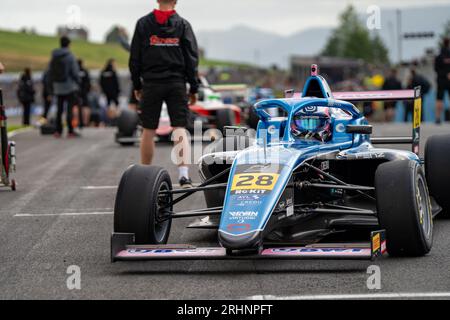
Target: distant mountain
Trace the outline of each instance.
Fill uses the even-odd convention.
[[[215,59],[237,61],[251,63],[265,66],[274,64],[284,67],[288,65],[289,58],[292,54],[311,55],[317,53],[322,48],[331,32],[331,29],[323,28],[313,28],[301,31],[290,36],[285,37],[272,33],[262,31],[245,26],[238,26],[229,30],[223,31],[201,31],[197,34],[200,46],[205,48],[207,57]]]
[[[275,64],[281,67],[288,67],[290,55],[313,55],[319,53],[326,43],[333,29],[328,28],[310,28],[300,31],[289,36],[284,36],[255,29],[245,26],[237,26],[231,29],[219,31],[198,31],[199,45],[205,49],[207,58],[243,62],[266,66]],[[433,39],[409,40],[402,42],[403,59],[412,59],[422,56],[426,48],[436,48],[440,34],[446,21],[450,20],[450,4],[445,6],[417,7],[402,9],[402,32],[434,31],[437,36]],[[381,11],[381,29],[377,31],[390,51],[390,57],[392,61],[397,61],[398,56],[397,25],[397,15],[395,9],[386,9]],[[361,15],[361,19],[365,19],[365,15]]]

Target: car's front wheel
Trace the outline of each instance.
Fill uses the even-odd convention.
[[[171,226],[171,219],[167,219],[173,208],[169,206],[172,199],[171,195],[165,192],[172,190],[172,186],[170,177],[167,171],[163,168],[150,166],[134,165],[127,169],[121,179],[117,193],[114,212],[114,232],[119,233],[131,233],[135,234],[135,240],[136,244],[153,244],[155,245],[167,243]]]
[[[387,242],[387,250],[390,256],[422,256],[426,254],[431,250],[433,238],[433,225],[431,204],[424,172],[422,167],[418,162],[407,160],[388,162],[380,165],[376,171],[375,180],[376,196],[379,222],[381,227],[386,230]]]

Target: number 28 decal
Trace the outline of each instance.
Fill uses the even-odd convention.
[[[253,174],[251,173],[247,174],[238,174],[234,176],[231,191],[240,190],[272,190],[278,180],[279,174],[263,173],[257,173]]]

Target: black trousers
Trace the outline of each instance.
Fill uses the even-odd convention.
[[[42,117],[46,119],[47,119],[50,108],[51,108],[52,100],[51,96],[45,97],[47,96],[43,96],[44,109],[43,112]]]
[[[405,123],[409,122],[409,116],[411,115],[412,122],[413,120],[414,122],[413,116],[414,118],[414,103],[412,102],[404,102],[404,111],[405,109],[404,116],[404,121]],[[422,122],[424,118],[424,111],[423,106],[422,104],[421,120]],[[423,96],[422,98],[422,102],[423,104]]]
[[[23,111],[22,124],[26,126],[30,125],[31,107],[31,102],[22,102],[23,106]]]
[[[63,131],[62,118],[64,111],[66,111],[66,120],[68,128],[68,133],[73,133],[74,131],[72,124],[73,107],[75,104],[75,94],[69,94],[67,95],[61,95],[57,96],[57,107],[56,128],[56,132],[62,134]]]

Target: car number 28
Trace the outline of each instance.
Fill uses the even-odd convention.
[[[234,176],[232,185],[231,189],[232,191],[239,190],[272,190],[278,179],[279,174],[266,173],[257,173],[253,174],[251,173],[247,174],[238,174]]]

